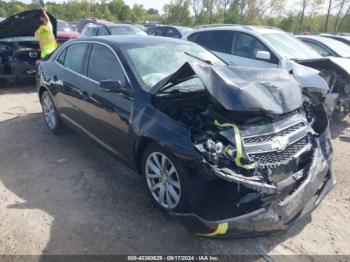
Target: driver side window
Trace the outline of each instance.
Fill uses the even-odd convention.
[[[98,82],[105,80],[119,80],[124,81],[125,77],[124,73],[120,64],[113,52],[107,47],[103,45],[98,44],[94,44],[91,51],[88,68],[88,77]]]
[[[265,51],[269,52],[268,48],[259,40],[256,38],[248,34],[239,32],[236,32],[234,38],[232,49],[232,54],[238,56],[244,57],[252,59],[257,59],[256,57],[257,51]]]

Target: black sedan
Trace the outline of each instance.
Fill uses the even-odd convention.
[[[41,61],[37,67],[37,87],[47,127],[56,134],[61,133],[66,126],[79,130],[143,175],[147,190],[156,205],[178,219],[192,231],[204,236],[217,236],[225,234],[233,236],[260,235],[286,229],[313,211],[335,184],[331,166],[331,148],[327,117],[318,96],[311,95],[303,97],[298,83],[283,69],[253,69],[228,66],[207,50],[191,42],[159,37],[125,36],[109,36],[71,40],[64,44],[46,61]]]

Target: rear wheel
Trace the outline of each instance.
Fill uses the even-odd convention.
[[[60,119],[53,101],[48,91],[44,91],[41,97],[41,103],[45,121],[49,129],[55,134],[60,134],[64,129],[63,123]]]
[[[142,170],[147,189],[156,205],[160,208],[167,211],[175,211],[188,212],[194,209],[195,206],[199,205],[205,194],[206,190],[206,182],[203,180],[199,183],[190,177],[187,170],[173,154],[156,143],[152,143],[145,151],[142,158]]]

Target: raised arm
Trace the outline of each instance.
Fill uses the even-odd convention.
[[[45,6],[41,9],[43,10],[43,14],[45,18],[48,22],[51,22],[49,17],[47,13],[47,7]]]

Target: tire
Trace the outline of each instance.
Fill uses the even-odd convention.
[[[182,212],[190,212],[196,209],[196,207],[200,206],[205,197],[207,186],[207,182],[202,178],[191,178],[188,171],[174,155],[168,150],[156,143],[151,143],[143,153],[141,167],[146,189],[149,193],[155,205],[159,208],[165,211]],[[161,168],[163,162],[164,164],[163,169]],[[161,192],[165,192],[162,195]],[[158,165],[157,162],[156,157],[158,161]]]
[[[61,120],[51,96],[48,91],[44,91],[41,97],[41,104],[44,117],[47,126],[51,132],[57,135],[62,134],[65,129],[64,125]]]

